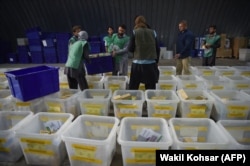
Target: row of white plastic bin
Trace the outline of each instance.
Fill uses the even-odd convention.
[[[76,116],[83,114],[88,114],[105,116],[109,115],[111,108],[111,103],[113,103],[113,110],[116,117],[120,119],[124,117],[141,117],[142,115],[144,102],[146,101],[147,107],[147,113],[148,117],[161,117],[167,119],[178,116],[192,118],[207,118],[211,117],[217,121],[225,119],[250,119],[250,90],[241,91],[233,90],[217,90],[213,91],[197,90],[184,90],[188,97],[188,100],[179,91],[167,90],[148,90],[144,91],[140,90],[117,90],[112,93],[112,91],[107,89],[87,89],[82,92],[77,90],[69,89],[62,89],[58,92],[41,98],[26,102],[18,101],[12,97],[9,91],[2,90],[0,96],[0,110],[22,110],[26,111],[29,110],[35,113],[44,112],[70,113]],[[131,96],[128,98],[121,98],[115,99],[114,96],[122,96],[128,94]],[[4,91],[9,95],[2,96]]]
[[[222,149],[250,149],[250,138],[249,131],[250,121],[234,120],[221,120],[216,123],[210,119],[204,118],[195,119],[193,118],[171,118],[168,122],[162,118],[128,117],[121,120],[121,124],[119,125],[120,120],[115,117],[84,115],[79,116],[72,122],[73,118],[73,114],[65,113],[60,114],[52,113],[38,113],[34,115],[30,112],[24,111],[2,111],[0,114],[0,135],[1,145],[0,162],[16,162],[24,153],[25,159],[27,164],[38,165],[59,165],[65,160],[67,153],[71,166],[78,166],[83,165],[90,166],[106,166],[111,164],[112,159],[116,152],[116,139],[121,146],[123,162],[123,166],[130,166],[139,164],[150,165],[155,164],[155,150],[160,149],[168,150],[169,149],[182,149],[186,150],[211,149],[217,150]],[[152,142],[138,141],[138,137],[143,129],[150,129],[161,135],[161,139],[157,142]],[[46,123],[52,123],[56,121],[60,121],[60,125],[55,133],[49,134],[41,133],[41,130],[46,130]]]
[[[156,89],[166,90],[187,89],[194,90],[198,89],[201,90],[205,89],[210,90],[224,90],[228,89],[229,90],[233,89],[238,90],[243,90],[250,89],[250,77],[240,76],[206,76],[186,75],[174,76],[173,74],[168,76],[160,76],[157,84],[156,85]],[[123,90],[127,89],[129,77],[125,76],[86,76],[87,81],[90,89],[111,89],[112,91],[117,90]],[[68,83],[65,76],[62,76],[60,80],[60,88],[69,88]],[[139,90],[145,90],[144,84],[140,84]]]

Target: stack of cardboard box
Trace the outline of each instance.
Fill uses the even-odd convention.
[[[247,48],[248,42],[248,38],[246,37],[235,37],[233,40],[233,56],[238,59],[239,57],[239,49],[242,48]]]
[[[216,57],[220,57],[222,58],[227,57],[231,58],[232,56],[232,50],[229,46],[229,48],[224,47],[226,46],[227,38],[226,34],[222,34],[220,35],[221,39],[220,44],[220,48],[217,48]]]

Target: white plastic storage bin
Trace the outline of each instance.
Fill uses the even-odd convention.
[[[100,116],[88,115],[80,115],[65,131],[62,135],[62,137],[65,142],[67,151],[71,166],[107,166],[111,164],[114,155],[116,151],[116,132],[118,127],[119,121],[117,118],[113,117]]]
[[[226,81],[224,77],[220,76],[201,76],[201,79],[204,81],[205,85],[205,89],[210,90],[228,90],[232,88],[228,83],[228,81]]]
[[[88,83],[89,89],[103,89],[104,85],[103,86],[104,80],[104,76],[97,76],[99,75],[95,76],[94,76],[89,75],[85,76]]]
[[[169,149],[172,144],[172,138],[170,134],[168,125],[166,120],[162,118],[144,117],[127,117],[122,119],[119,132],[117,141],[121,146],[122,156],[123,162],[123,166],[134,166],[138,165],[149,166],[155,165],[156,160],[155,155],[155,150],[159,149],[163,149],[165,150]],[[152,131],[162,136],[160,140],[155,142],[145,141],[139,139],[142,134],[143,129],[144,130]]]
[[[104,88],[107,89],[111,89],[113,93],[116,90],[125,90],[127,85],[128,79],[128,77],[126,76],[105,76],[104,79]]]
[[[243,76],[237,75],[239,76],[225,76],[225,78],[230,85],[231,87],[231,89],[239,90],[250,89],[250,78]]]
[[[145,95],[143,91],[141,90],[116,90],[113,94],[111,100],[113,104],[114,114],[115,112],[115,117],[120,118],[118,119],[125,117],[140,117],[142,116],[142,112],[143,104],[145,100]],[[131,95],[127,98],[121,98],[115,99],[115,97],[119,96],[128,95],[126,94]]]
[[[159,78],[158,83],[156,85],[156,89],[159,90],[176,90],[177,88],[177,78],[173,75],[161,75]]]
[[[81,114],[86,114],[99,115],[108,116],[108,115],[110,108],[110,104],[112,95],[112,91],[109,89],[87,89],[85,90],[79,94],[77,99],[80,106],[81,112]]]
[[[9,90],[0,90],[0,111],[10,111],[14,109],[14,103],[13,98],[11,94],[11,91]]]
[[[67,76],[65,75],[60,75],[59,73],[59,85],[60,89],[69,89],[69,84],[68,83]]]
[[[247,76],[245,77],[250,77],[250,66],[233,66],[232,68],[236,70],[236,75]]]
[[[22,130],[17,130],[16,135],[22,148],[23,153],[27,164],[36,165],[44,165],[59,166],[66,157],[66,150],[65,145],[61,138],[62,133],[71,123],[73,119],[73,115],[68,113],[59,113],[61,114],[55,113],[41,112],[34,115],[28,122],[21,126]],[[45,133],[50,130],[55,132],[51,133]]]
[[[22,150],[16,137],[15,133],[16,131],[21,129],[19,126],[33,116],[33,113],[29,111],[1,111],[0,114],[0,162],[15,162],[23,155]]]
[[[159,72],[160,72],[160,76],[175,75],[176,75],[176,67],[174,66],[158,66]]]
[[[179,116],[183,117],[192,118],[208,118],[210,117],[213,106],[214,100],[213,98],[207,91],[203,90],[185,90],[185,92],[188,97],[187,99],[184,97],[180,91],[177,91],[177,94],[180,100],[179,111]]]
[[[46,107],[44,102],[44,98],[39,98],[27,101],[24,102],[16,98],[14,98],[14,103],[15,107],[14,105],[16,111],[32,111],[33,113],[44,112],[46,111]]]
[[[221,130],[222,131],[223,131],[225,135],[229,138],[230,142],[228,149],[241,149],[250,150],[250,120],[219,120],[217,123],[217,124]]]
[[[208,66],[191,66],[191,70],[193,75],[202,76],[213,76],[215,75],[215,71],[212,67]]]
[[[245,93],[249,95],[250,98],[250,89],[248,90],[241,90],[242,93]]]
[[[215,102],[214,101],[215,110],[213,110],[212,115],[212,116],[216,121],[219,120],[233,120],[240,119],[242,120],[247,119],[248,116],[250,111],[250,99],[248,95],[246,94],[241,93],[240,91],[234,90],[223,90],[219,91],[211,91],[211,95],[214,96]]]
[[[231,76],[236,75],[237,72],[236,71],[234,68],[227,66],[213,66],[212,68],[216,71],[215,74],[215,75],[220,76]]]
[[[64,113],[70,113],[76,116],[80,114],[80,106],[78,105],[77,98],[80,91],[75,89],[60,89],[59,91],[50,95],[44,97],[44,104],[45,102],[47,112]]]
[[[169,120],[169,122],[170,128],[173,140],[173,144],[171,148],[171,149],[176,150],[190,150],[209,149],[220,150],[227,149],[229,144],[229,140],[227,136],[223,133],[213,120],[206,118],[173,118]]]
[[[180,75],[176,76],[177,78],[178,83],[177,88],[177,89],[181,89],[196,90],[203,90],[205,87],[204,81],[202,81],[200,77],[195,75]]]
[[[4,73],[4,72],[9,70],[5,69],[0,69],[0,90],[4,89],[8,89],[9,88],[8,81]]]
[[[179,99],[175,91],[171,90],[146,90],[145,92],[145,96],[147,104],[148,117],[159,117],[167,119],[169,119],[176,116],[177,107],[180,100]]]

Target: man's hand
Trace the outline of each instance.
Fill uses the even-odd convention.
[[[116,52],[114,51],[112,51],[112,56],[113,58],[116,54]]]
[[[174,59],[178,59],[180,56],[180,54],[175,54]]]

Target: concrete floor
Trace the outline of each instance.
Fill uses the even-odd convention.
[[[225,59],[227,58],[222,59],[218,58],[216,61],[216,65],[219,66],[246,66],[244,65],[250,66],[250,62],[240,61],[236,59]],[[117,144],[116,154],[115,155],[112,161],[112,162],[111,166],[122,166],[122,157],[121,148],[119,144]],[[38,64],[0,64],[0,69],[3,68],[20,68],[33,66],[40,65]],[[25,166],[27,165],[23,156],[20,160],[15,163],[1,163],[0,161],[0,166]],[[160,67],[161,65],[168,66],[175,66],[175,60],[160,60],[159,65]],[[191,66],[201,66],[201,59],[197,58],[192,58],[191,62]],[[69,160],[66,158],[62,166],[70,166]],[[55,66],[62,67],[65,65],[63,64],[43,64],[46,65],[50,65]],[[144,106],[143,115],[143,116],[147,116],[147,113]],[[112,112],[111,111],[110,116],[114,116]]]

